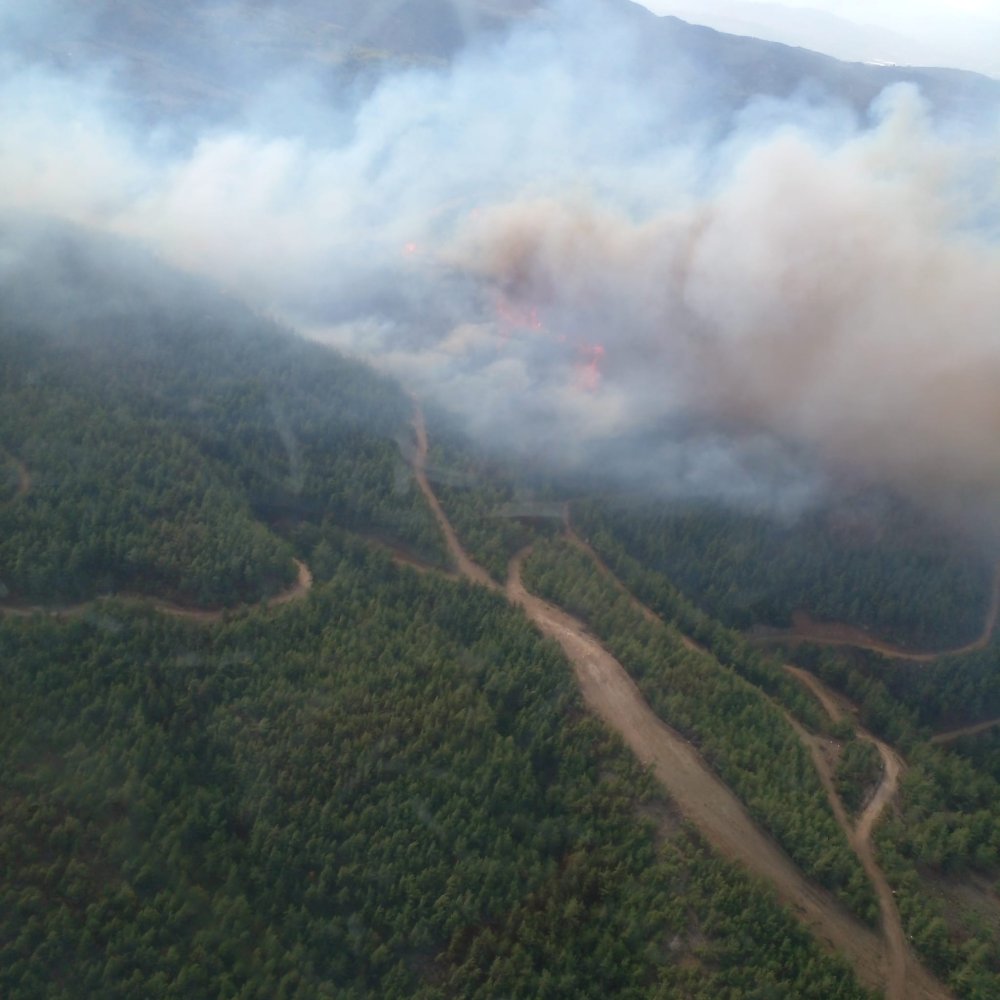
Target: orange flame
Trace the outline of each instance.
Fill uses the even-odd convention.
[[[584,392],[596,392],[600,387],[603,375],[601,368],[601,363],[605,355],[605,349],[602,345],[585,345],[580,348],[580,353],[588,360],[577,366],[577,384]]]

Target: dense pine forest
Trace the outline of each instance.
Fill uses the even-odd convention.
[[[2,980],[4,996],[483,996],[746,995],[769,984],[793,996],[852,997],[863,995],[760,886],[709,854],[612,738],[583,713],[567,667],[499,597],[395,567],[380,553],[350,544],[338,553],[337,569],[306,602],[269,613],[247,612],[223,626],[206,629],[113,604],[83,621],[6,623],[0,633],[5,670],[3,828]]]
[[[943,647],[976,631],[990,584],[988,565],[941,534],[909,553],[902,540],[913,521],[842,550],[822,540],[828,515],[767,529],[738,512],[684,513],[650,501],[640,512],[579,498],[555,471],[473,445],[439,408],[430,407],[427,477],[458,540],[495,582],[494,591],[454,578],[453,553],[415,475],[414,400],[396,383],[112,242],[44,225],[17,232],[31,251],[5,273],[0,305],[0,583],[0,754],[0,993],[13,998],[138,997],[864,997],[880,987],[819,941],[770,883],[723,856],[582,698],[571,662],[502,595],[512,557],[523,558],[525,586],[575,619],[624,666],[653,712],[696,752],[811,883],[837,896],[845,920],[877,941],[892,905],[918,958],[959,997],[991,997],[1000,982],[997,730],[950,731],[999,716],[997,646],[917,664],[844,647],[756,645],[753,626],[780,623],[806,570],[821,581],[840,571],[866,608],[891,580],[916,580],[913,620],[887,613],[862,624],[908,643]],[[898,788],[878,814],[871,844],[894,893],[888,905],[866,869],[854,829],[888,780],[879,738],[905,761]],[[786,667],[791,662],[840,700],[838,716]],[[935,595],[944,592],[965,617],[939,629]],[[773,596],[756,605],[745,597],[759,572],[770,573]],[[811,611],[852,620],[853,610],[835,597]],[[761,555],[780,534],[786,547],[762,568]],[[733,579],[722,600],[711,581]]]
[[[1000,495],[996,148],[1000,81],[958,70],[853,62],[703,27],[626,0],[181,0],[0,4],[0,901],[0,1000],[578,1000],[996,1000],[1000,994]]]
[[[0,307],[4,360],[0,388],[8,493],[16,489],[18,468],[30,470],[31,487],[19,501],[0,506],[0,577],[8,600],[53,605],[109,592],[132,591],[201,606],[227,606],[271,595],[295,580],[289,530],[309,530],[320,535],[331,526],[369,533],[433,562],[441,560],[437,528],[411,485],[399,442],[407,439],[411,404],[400,388],[366,368],[277,329],[250,311],[105,239],[93,250],[41,224],[9,234],[31,244],[31,264],[5,272]],[[128,296],[114,283],[127,280]]]
[[[80,319],[70,328],[12,304],[0,327],[4,377],[0,410],[10,473],[2,510],[4,607],[39,609],[0,621],[3,688],[0,978],[4,996],[484,996],[743,995],[768,987],[799,996],[861,997],[847,969],[819,947],[763,886],[710,853],[618,742],[583,710],[568,667],[515,610],[483,590],[394,565],[392,550],[432,567],[445,562],[439,535],[408,468],[410,400],[395,385],[319,347],[302,342],[198,286],[133,265],[114,245],[100,247],[98,273],[79,258],[79,234],[41,233],[34,260]],[[188,622],[130,602],[134,595],[209,607],[238,605],[220,620]],[[316,583],[306,598],[269,609],[261,600],[292,580],[292,556],[307,561]],[[117,594],[61,616],[63,602]],[[16,275],[22,290],[36,271]]]
[[[608,532],[626,552],[668,577],[713,617],[742,630],[754,625],[788,626],[795,611],[805,611],[820,619],[850,623],[903,646],[946,649],[977,637],[990,597],[996,552],[944,525],[899,498],[870,490],[847,492],[797,516],[776,517],[769,513],[739,510],[709,502],[640,504],[594,503],[581,506],[578,517],[589,530]]]

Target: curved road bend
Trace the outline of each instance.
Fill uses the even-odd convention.
[[[180,605],[164,600],[128,593],[114,596],[116,599],[149,605],[158,611],[173,617],[205,623],[220,622],[225,614],[239,608],[211,609],[202,609]],[[69,618],[81,615],[106,598],[99,598],[60,608],[48,608],[41,606],[21,607],[0,605],[0,614],[16,617],[29,617],[39,613],[59,618]],[[259,606],[270,608],[280,606],[302,598],[311,590],[313,583],[312,573],[304,562],[294,559],[297,570],[297,581],[286,590],[263,601]]]
[[[887,996],[892,1000],[904,1000],[913,995],[914,984],[920,984],[926,995],[945,997],[952,995],[926,971],[909,945],[890,885],[877,862],[872,841],[872,831],[888,804],[895,798],[904,764],[899,755],[887,744],[855,723],[857,736],[871,743],[877,748],[883,763],[882,779],[853,828],[849,823],[835,790],[831,768],[819,745],[820,738],[806,734],[815,747],[813,758],[832,803],[836,799],[835,813],[875,890],[878,899],[889,961],[889,976],[887,982]],[[846,717],[853,719],[854,714],[847,701],[829,689],[811,673],[793,665],[786,665],[785,669],[813,694],[834,723]]]
[[[843,623],[818,621],[801,612],[793,616],[793,626],[788,629],[769,628],[766,634],[747,636],[747,640],[756,644],[783,642],[793,644],[812,642],[824,645],[841,645],[868,650],[896,659],[917,663],[927,663],[946,656],[958,656],[984,649],[990,641],[1000,616],[1000,561],[998,561],[994,574],[991,596],[981,632],[977,638],[963,645],[941,650],[911,650],[883,641],[859,628]]]

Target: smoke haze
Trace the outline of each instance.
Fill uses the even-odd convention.
[[[309,334],[369,359],[460,413],[474,433],[577,463],[596,460],[676,489],[750,499],[809,496],[826,475],[848,475],[902,487],[939,506],[986,511],[1000,499],[1000,186],[997,104],[960,123],[935,114],[915,87],[892,86],[866,111],[805,84],[792,99],[724,95],[679,52],[664,51],[653,78],[641,22],[614,4],[560,6],[515,19],[510,30],[473,33],[457,55],[409,65],[390,60],[365,82],[288,60],[263,64],[237,48],[225,58],[228,110],[199,114],[144,104],[118,53],[74,60],[62,68],[44,39],[84,37],[87,23],[53,2],[29,16],[0,6],[7,49],[0,61],[0,208],[43,212],[138,240],[176,266],[199,273]]]

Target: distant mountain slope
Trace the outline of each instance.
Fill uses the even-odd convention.
[[[700,0],[696,3],[679,0],[649,0],[652,9],[728,33],[753,36],[820,51],[843,60],[910,66],[948,66],[966,69],[996,77],[1000,74],[996,43],[1000,28],[994,4],[992,18],[987,4],[946,5],[929,3],[914,4],[906,17],[899,17],[900,7],[860,2],[816,0],[806,6],[759,0]]]
[[[468,0],[294,0],[279,7],[250,0],[160,5],[146,1],[102,0],[83,12],[66,7],[55,19],[39,19],[23,50],[31,56],[77,71],[98,62],[112,65],[114,78],[141,97],[147,114],[160,117],[194,113],[230,114],[272,75],[313,72],[326,82],[352,86],[409,63],[439,64],[452,58],[470,42],[497,35],[527,19],[543,17],[556,31],[571,26],[575,15],[539,0]],[[669,16],[659,17],[630,0],[596,0],[598,5],[639,27],[643,41],[643,67],[650,86],[676,86],[680,68],[703,98],[704,107],[733,111],[753,96],[788,97],[805,88],[863,109],[887,86],[904,80],[918,84],[934,107],[949,114],[972,115],[984,103],[1000,102],[1000,81],[963,71],[846,63],[805,49],[715,31]]]
[[[872,65],[846,62],[805,49],[749,37],[727,34],[669,16],[657,17],[630,0],[604,0],[641,25],[647,70],[653,74],[666,53],[674,54],[706,86],[706,93],[731,110],[738,107],[754,96],[788,98],[804,90],[812,97],[820,95],[848,103],[863,111],[881,91],[894,83],[916,83],[935,110],[951,115],[975,116],[984,105],[1000,103],[1000,81],[961,70]]]
[[[481,0],[384,0],[375,4],[361,0],[295,0],[279,5],[247,0],[209,0],[203,3],[182,2],[166,6],[145,0],[98,0],[85,11],[55,4],[53,17],[38,16],[24,50],[33,57],[77,73],[96,63],[111,65],[115,82],[142,97],[146,114],[156,118],[195,113],[215,115],[232,112],[271,76],[311,72],[331,83],[362,87],[383,71],[411,64],[438,64],[452,57],[472,38],[502,30],[536,6],[532,0],[492,3]]]

